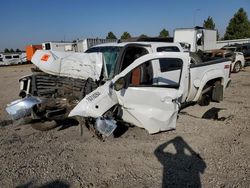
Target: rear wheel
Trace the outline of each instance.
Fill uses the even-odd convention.
[[[239,61],[235,63],[233,70],[233,72],[238,73],[241,69],[242,68],[241,61],[240,63]]]

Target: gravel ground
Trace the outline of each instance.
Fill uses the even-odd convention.
[[[185,108],[180,112],[176,130],[153,135],[149,135],[145,130],[135,127],[130,128],[118,138],[109,138],[103,143],[95,137],[85,128],[81,137],[78,126],[72,126],[65,129],[61,127],[46,132],[42,132],[32,129],[30,125],[19,125],[13,124],[6,126],[0,125],[0,187],[121,187],[229,187],[250,187],[250,118],[249,114],[250,108],[250,67],[246,67],[241,73],[231,75],[232,81],[231,85],[226,91],[224,101],[220,103],[212,103],[208,106],[204,107],[196,105]],[[22,76],[30,73],[31,65],[0,67],[0,121],[7,120],[7,115],[4,111],[6,104],[17,98],[19,88],[18,79]]]

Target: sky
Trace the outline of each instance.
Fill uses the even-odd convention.
[[[0,16],[1,20],[0,33],[0,52],[7,48],[14,48],[25,49],[25,45],[36,44],[40,44],[45,41],[59,41],[63,40],[70,41],[77,39],[92,38],[105,38],[110,30],[119,38],[125,30],[135,37],[144,34],[151,36],[158,36],[160,31],[165,27],[173,36],[173,30],[177,28],[189,28],[197,25],[201,26],[203,22],[208,16],[212,17],[221,36],[224,34],[229,21],[241,6],[245,10],[250,18],[250,0],[175,0],[173,1],[167,0],[74,0],[2,0],[0,6]]]

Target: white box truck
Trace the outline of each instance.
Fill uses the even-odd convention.
[[[208,50],[216,49],[217,32],[216,30],[206,29],[205,29],[201,27],[197,27],[193,28],[183,28],[175,29],[174,32],[174,42],[176,42],[188,44],[191,52],[195,52],[199,50],[205,51]]]

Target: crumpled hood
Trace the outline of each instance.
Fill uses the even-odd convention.
[[[99,80],[103,64],[103,58],[102,53],[88,53],[66,52],[61,52],[46,50],[37,50],[35,54],[33,56],[31,61],[34,64],[41,70],[46,73],[59,76],[63,76],[75,78],[84,79],[91,78],[95,80]]]

